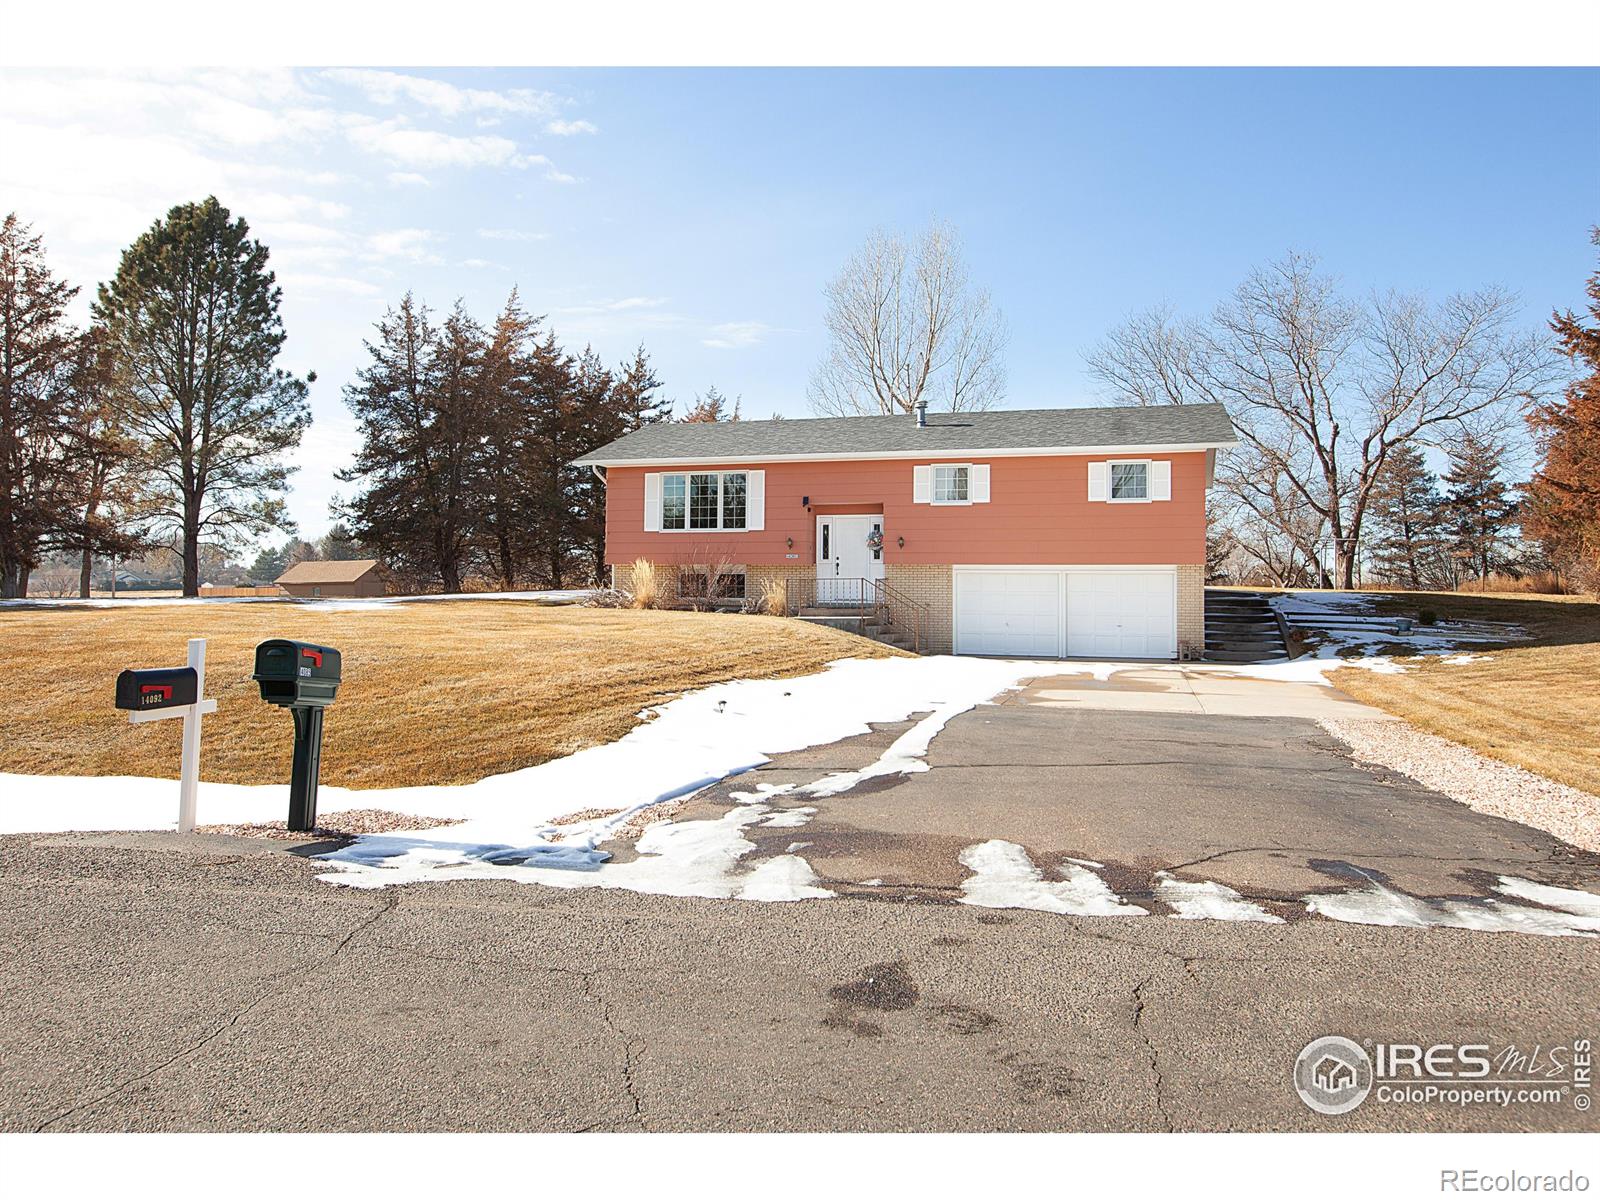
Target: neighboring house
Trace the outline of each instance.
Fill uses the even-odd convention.
[[[292,596],[305,598],[372,597],[385,595],[387,590],[378,560],[362,559],[358,560],[326,560],[304,561],[291,566],[275,582]]]
[[[606,480],[606,558],[616,586],[628,590],[633,560],[673,565],[698,584],[707,564],[730,564],[731,592],[756,596],[778,578],[804,603],[851,602],[870,592],[889,608],[918,612],[927,651],[1016,656],[1167,659],[1203,650],[1206,501],[1217,452],[1237,444],[1221,405],[1098,408],[649,425],[576,460]]]

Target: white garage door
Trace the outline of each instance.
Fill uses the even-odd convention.
[[[956,571],[955,576],[955,648],[957,653],[1022,657],[1056,657],[1062,654],[1061,642],[1063,574],[1055,572]]]
[[[1175,656],[1175,573],[1168,571],[1134,572],[1072,571],[1067,576],[1067,654],[1072,657],[1115,658],[1171,658]]]
[[[1170,659],[1176,655],[1175,574],[1171,569],[1112,571],[1065,568],[1022,571],[959,569],[954,572],[954,640],[956,653],[1019,657],[1057,657]]]

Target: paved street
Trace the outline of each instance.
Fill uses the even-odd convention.
[[[1133,680],[1124,689],[1051,679],[955,718],[930,746],[931,771],[868,780],[833,798],[769,797],[774,808],[814,808],[803,825],[748,827],[752,860],[800,850],[840,899],[778,904],[462,881],[365,892],[316,881],[320,866],[287,843],[159,833],[0,838],[0,1128],[11,1130],[817,1130],[1594,1129],[1598,1122],[1569,1103],[1501,1109],[1366,1104],[1343,1118],[1312,1114],[1289,1087],[1294,1056],[1315,1036],[1547,1046],[1594,1034],[1600,951],[1596,939],[1354,925],[1307,914],[1303,896],[1377,878],[1406,894],[1481,902],[1497,873],[1600,891],[1596,861],[1539,832],[1474,813],[1393,774],[1356,767],[1311,718],[1324,710],[1368,712],[1326,689]],[[1093,917],[960,905],[961,849],[990,837],[1017,843],[1047,872],[1065,858],[1092,859],[1116,893],[1155,916]],[[873,763],[911,722],[789,756],[700,794],[674,815],[682,821],[722,815],[744,790],[802,782]],[[1171,920],[1152,889],[1157,871],[1228,884],[1286,924]]]

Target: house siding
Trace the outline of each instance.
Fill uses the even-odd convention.
[[[687,564],[712,560],[773,566],[814,563],[817,508],[834,512],[883,511],[886,561],[888,565],[1007,564],[1163,564],[1204,562],[1206,454],[1201,452],[1156,456],[1172,463],[1172,500],[1138,504],[1112,504],[1088,501],[1088,463],[1108,456],[962,457],[929,458],[926,462],[989,462],[991,501],[969,505],[931,505],[912,502],[914,461],[776,462],[718,466],[716,470],[765,470],[765,530],[744,532],[647,532],[644,528],[644,475],[655,468],[613,467],[607,473],[607,564],[627,563],[641,557],[662,563]]]

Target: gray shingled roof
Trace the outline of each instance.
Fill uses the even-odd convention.
[[[736,459],[753,461],[826,454],[937,454],[1070,448],[1088,449],[1175,445],[1225,447],[1235,444],[1234,431],[1222,405],[1166,405],[1150,407],[1074,408],[996,411],[979,413],[929,413],[927,427],[919,428],[913,415],[697,423],[669,422],[650,424],[575,460],[575,465],[605,466],[680,460]]]

